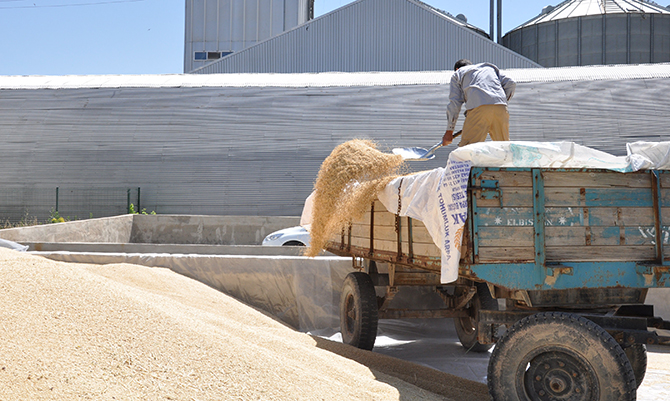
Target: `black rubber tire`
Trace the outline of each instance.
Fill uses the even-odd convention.
[[[489,362],[487,379],[489,391],[494,401],[559,400],[588,401],[627,401],[636,399],[636,385],[633,370],[623,350],[610,334],[591,321],[574,314],[558,312],[546,312],[529,316],[512,325],[496,345]]]
[[[296,240],[292,240],[294,241],[289,241],[281,245],[284,246],[304,246],[306,245],[301,242]]]
[[[340,325],[343,342],[361,349],[372,350],[376,339],[378,323],[378,311],[377,300],[374,285],[371,278],[368,274],[361,272],[353,272],[348,274],[344,281],[340,301]]]
[[[477,318],[479,310],[498,310],[498,302],[491,295],[487,285],[484,283],[476,283],[477,293],[470,302],[469,312],[471,316],[462,318],[455,318],[453,319],[456,332],[460,342],[467,351],[478,352],[487,352],[494,344],[482,344],[477,341]]]
[[[630,363],[633,370],[636,382],[638,389],[645,376],[647,367],[647,352],[645,344],[636,344],[624,349],[624,351]]]

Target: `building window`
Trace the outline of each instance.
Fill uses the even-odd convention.
[[[232,53],[233,52],[205,52],[197,51],[199,52],[194,52],[194,60],[198,61],[215,60],[226,56]]]

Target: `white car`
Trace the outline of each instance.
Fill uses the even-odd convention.
[[[268,246],[309,246],[310,240],[310,234],[303,226],[297,226],[276,231],[266,236],[261,245]]]

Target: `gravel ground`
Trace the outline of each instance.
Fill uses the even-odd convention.
[[[296,332],[266,315],[198,282],[164,269],[125,264],[97,265],[60,263],[37,256],[0,248],[0,400],[18,400],[405,400],[487,400],[486,386],[412,363]]]

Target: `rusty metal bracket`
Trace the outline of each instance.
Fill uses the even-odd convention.
[[[388,286],[387,289],[386,295],[384,296],[383,301],[381,305],[379,305],[378,310],[382,311],[388,308],[388,306],[399,290],[398,287],[392,286]]]
[[[469,287],[467,292],[464,294],[455,299],[455,302],[454,309],[460,309],[465,307],[472,299],[477,292],[476,287]]]
[[[482,179],[479,186],[471,186],[470,189],[478,191],[478,195],[480,199],[488,199],[499,200],[500,204],[500,208],[503,208],[502,192],[499,186],[499,182],[496,180],[486,180]]]

